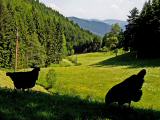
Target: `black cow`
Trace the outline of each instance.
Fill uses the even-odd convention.
[[[114,102],[118,102],[119,105],[123,105],[125,103],[129,103],[129,107],[130,107],[131,101],[138,102],[141,98],[142,94],[142,90],[141,89],[144,82],[144,77],[146,73],[146,71],[147,70],[143,69],[136,75],[133,75],[128,78],[122,82],[112,87],[108,92],[105,97],[105,101],[106,105],[108,105]]]
[[[35,68],[31,71],[27,72],[8,72],[7,71],[6,76],[9,76],[12,80],[14,82],[14,86],[18,89],[24,89],[22,90],[27,89],[34,87],[37,79],[38,79],[38,77],[40,69],[41,68],[37,67]]]

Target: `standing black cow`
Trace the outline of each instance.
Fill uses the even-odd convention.
[[[37,79],[38,79],[38,77],[40,69],[41,68],[37,67],[35,68],[31,71],[27,72],[8,72],[7,71],[6,76],[9,76],[12,80],[14,82],[14,86],[18,89],[24,89],[22,90],[27,89],[34,87]]]

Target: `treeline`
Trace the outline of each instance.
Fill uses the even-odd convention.
[[[149,0],[149,1],[145,3],[143,8],[141,12],[139,12],[137,8],[135,8],[130,11],[130,15],[128,17],[128,23],[130,23],[126,26],[126,30],[124,33],[124,37],[122,47],[126,48],[124,49],[126,50],[130,50],[131,52],[135,52],[137,57],[140,58],[159,58],[160,56],[160,52],[159,54],[160,48],[160,8],[160,0]]]
[[[125,51],[128,51],[134,54],[136,58],[160,58],[160,54],[159,53],[160,49],[159,45],[160,47],[160,0],[150,0],[146,2],[145,3],[142,10],[143,11],[138,12],[140,11],[136,8],[133,8],[130,12],[130,14],[127,21],[128,23],[128,25],[126,25],[126,30],[124,31],[122,31],[118,24],[112,25],[112,27],[111,32],[107,33],[103,38],[102,43],[102,49],[103,51],[107,51],[114,50],[115,53],[117,54],[119,48],[124,48]]]
[[[122,47],[121,43],[123,38],[123,31],[118,23],[114,24],[113,24],[111,28],[111,31],[110,32],[105,34],[102,40],[102,51],[107,51],[105,52],[113,50],[115,50],[113,51],[118,52],[118,49]]]
[[[14,67],[15,61],[16,33],[18,29],[19,46],[18,59],[18,68],[30,67],[36,65],[43,66],[47,66],[53,63],[59,63],[63,57],[67,55],[71,55],[75,53],[80,53],[96,51],[100,49],[101,43],[101,38],[93,34],[88,31],[81,29],[78,25],[73,23],[53,9],[47,7],[43,4],[36,0],[0,0],[0,67]]]

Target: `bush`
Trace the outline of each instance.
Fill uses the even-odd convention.
[[[61,60],[59,64],[52,64],[48,67],[67,67],[75,65],[70,61],[66,59],[62,59],[62,62]]]
[[[52,88],[55,84],[57,79],[56,78],[56,74],[54,69],[50,69],[47,74],[46,76],[46,80],[48,84],[45,88],[47,89],[47,90]]]
[[[66,58],[73,63],[73,64],[77,66],[81,65],[81,63],[77,63],[77,61],[76,56],[70,56]]]
[[[102,52],[109,52],[109,48],[108,48],[105,46],[99,50]]]

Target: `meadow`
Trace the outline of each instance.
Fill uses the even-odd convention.
[[[134,58],[132,54],[127,53],[123,54],[121,53],[117,56],[110,52],[108,53],[94,53],[82,54],[78,55],[78,62],[77,66],[74,62],[76,56],[69,56],[58,65],[52,65],[47,68],[42,68],[38,79],[37,84],[33,91],[27,92],[16,91],[12,89],[13,85],[10,79],[5,76],[5,71],[3,70],[0,71],[0,80],[1,78],[0,86],[4,88],[0,88],[0,113],[1,119],[16,119],[25,120],[33,118],[36,119],[54,119],[58,120],[69,119],[67,120],[75,119],[79,120],[86,119],[92,120],[121,119],[125,119],[138,120],[142,119],[151,120],[149,119],[155,120],[160,119],[160,90],[159,86],[160,82],[160,59],[140,60]],[[130,110],[126,105],[122,108],[117,107],[116,105],[109,109],[106,108],[104,104],[104,99],[107,92],[111,87],[122,81],[133,74],[137,74],[143,68],[147,69],[147,73],[145,77],[145,82],[142,89],[143,93],[141,100],[138,102],[132,102]],[[53,76],[52,82],[49,83],[46,79],[47,74],[50,70],[54,70],[56,76]],[[49,87],[48,86],[49,84],[53,84]]]

